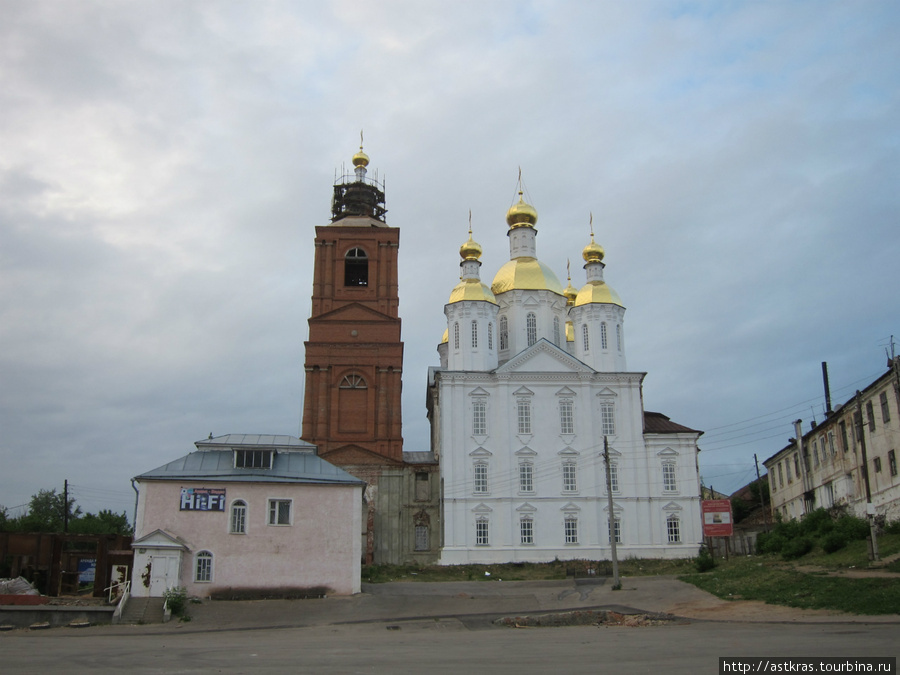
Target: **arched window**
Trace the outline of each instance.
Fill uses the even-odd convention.
[[[585,352],[589,352],[590,348],[589,343],[589,329],[587,324],[583,324],[582,327],[583,349]]]
[[[526,316],[527,338],[527,343],[529,347],[535,344],[537,340],[537,328],[536,315],[530,311]]]
[[[230,526],[229,533],[238,534],[246,534],[246,526],[247,504],[242,500],[237,500],[231,505]]]
[[[213,555],[208,551],[201,551],[197,553],[195,561],[195,582],[202,583],[211,582],[213,577]]]
[[[567,515],[564,520],[565,542],[567,544],[578,544],[578,520],[576,516],[572,515]]]
[[[473,320],[471,323],[471,343],[472,349],[478,349],[478,330],[477,321]]]
[[[560,324],[559,317],[555,316],[553,320],[553,339],[554,343],[558,346],[560,345]]]
[[[366,431],[368,427],[368,415],[358,413],[368,409],[369,398],[366,381],[360,374],[350,373],[343,377],[339,385],[337,415],[337,426],[339,431],[356,433]]]
[[[489,545],[489,519],[485,516],[479,516],[476,521],[476,545],[481,546],[485,546]]]
[[[458,322],[454,322],[454,349],[458,350],[460,345],[460,335],[459,326]]]
[[[605,322],[601,322],[601,349],[606,350],[608,347],[607,328]]]
[[[662,465],[663,489],[666,492],[673,492],[677,491],[676,472],[675,462],[671,461],[665,461]]]
[[[499,349],[504,350],[508,349],[508,323],[507,318],[504,316],[499,318]]]
[[[621,325],[616,324],[616,331],[617,347],[618,351],[622,351],[622,346]]]
[[[529,515],[525,515],[520,518],[520,543],[526,545],[530,545],[534,543],[533,528],[533,518]]]
[[[349,287],[358,286],[368,286],[368,258],[364,250],[357,247],[349,250],[345,256],[344,279],[344,285]]]
[[[488,346],[488,350],[493,350],[493,324],[489,322],[488,327],[487,336]]]

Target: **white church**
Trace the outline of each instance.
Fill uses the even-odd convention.
[[[519,200],[507,213],[510,260],[499,269],[489,287],[480,278],[482,248],[471,237],[460,248],[461,281],[452,290],[445,308],[447,330],[439,347],[440,367],[430,369],[427,400],[434,454],[439,463],[442,492],[441,564],[489,563],[611,558],[604,440],[608,446],[615,535],[619,557],[678,558],[696,556],[702,538],[697,442],[702,432],[672,422],[664,415],[643,410],[642,384],[645,373],[629,371],[625,363],[624,307],[617,293],[604,281],[604,249],[592,240],[583,250],[585,282],[581,288],[563,287],[554,272],[536,257],[537,213],[519,191]]]

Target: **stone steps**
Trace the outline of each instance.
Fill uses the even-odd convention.
[[[133,597],[129,598],[122,614],[121,624],[139,624],[162,623],[164,619],[164,598],[138,598]]]

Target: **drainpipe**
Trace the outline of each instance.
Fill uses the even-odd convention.
[[[137,513],[139,492],[135,485],[135,480],[131,478],[131,484],[133,489],[135,493],[135,502],[133,520],[133,530],[135,537],[137,534]]]

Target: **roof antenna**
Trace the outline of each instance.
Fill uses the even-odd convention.
[[[212,432],[210,432],[208,438],[208,440],[212,440],[213,439],[213,435]]]

